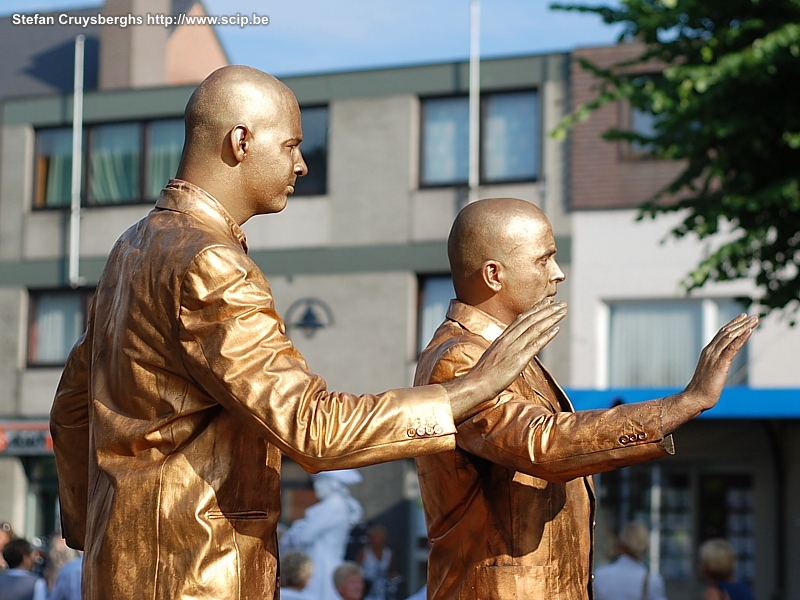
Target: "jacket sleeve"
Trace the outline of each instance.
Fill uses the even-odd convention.
[[[234,413],[310,472],[363,466],[379,462],[454,449],[455,426],[446,391],[439,385],[390,391],[379,395],[356,395],[327,391],[325,380],[310,371],[303,358],[284,333],[284,325],[276,312],[268,283],[256,265],[238,250],[225,246],[212,246],[198,255],[185,276],[181,288],[180,333],[187,371],[212,398]]]
[[[50,426],[58,478],[62,533],[69,547],[83,550],[86,527],[89,459],[89,404],[88,365],[89,343],[86,333],[71,350],[58,386],[50,416]]]
[[[549,481],[560,482],[642,462],[674,453],[672,438],[663,434],[661,423],[661,401],[657,400],[618,406],[610,409],[572,412],[557,412],[537,393],[533,399],[522,394],[520,379],[492,401],[483,404],[477,414],[458,426],[456,441],[459,448],[497,464]],[[473,366],[484,350],[480,345],[462,342],[449,347],[439,356],[428,382],[443,382],[463,374]]]

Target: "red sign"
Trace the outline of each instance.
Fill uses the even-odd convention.
[[[48,422],[30,422],[22,421],[12,422],[0,422],[0,454],[21,456],[30,455],[51,455],[53,451],[53,442],[50,434]]]

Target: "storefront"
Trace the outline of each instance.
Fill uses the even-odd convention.
[[[698,570],[697,549],[702,542],[713,537],[724,537],[735,547],[738,556],[737,577],[751,584],[759,598],[775,597],[785,579],[785,536],[787,478],[794,477],[786,461],[800,417],[799,389],[767,390],[734,387],[726,390],[718,406],[675,432],[676,455],[665,459],[599,475],[594,478],[598,501],[595,563],[599,565],[610,561],[615,535],[626,521],[643,520],[651,529],[649,564],[651,571],[661,573],[667,584],[668,598],[698,598],[703,586]],[[632,402],[669,395],[677,390],[651,389],[619,389],[599,391],[570,391],[576,409],[606,408],[620,402]]]
[[[21,489],[10,489],[6,492],[16,491],[20,498],[20,503],[24,508],[22,516],[23,534],[29,537],[37,536],[42,537],[50,535],[58,528],[58,492],[52,439],[50,435],[48,422],[39,420],[35,421],[19,420],[17,421],[0,421],[0,461],[5,479],[11,480],[20,467],[27,482]],[[1,518],[20,522],[12,515],[0,515]],[[10,484],[9,488],[19,487]]]

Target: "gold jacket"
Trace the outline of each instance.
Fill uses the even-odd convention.
[[[563,391],[537,358],[503,394],[481,407],[480,413],[458,426],[456,449],[416,459],[431,549],[428,568],[428,597],[437,600],[584,600],[592,597],[591,576],[595,498],[590,474],[636,463],[673,453],[671,436],[662,435],[659,401],[619,406],[612,409],[575,412]],[[414,382],[418,385],[448,381],[468,371],[494,339],[499,336],[505,326],[482,311],[454,300],[450,305],[446,319],[420,357]]]
[[[70,354],[51,411],[51,427],[59,479],[63,532],[72,548],[85,548],[83,598],[93,600],[201,600],[263,600],[277,596],[276,524],[280,513],[280,463],[282,451],[311,471],[354,467],[453,448],[455,428],[446,393],[440,385],[361,396],[326,391],[326,381],[311,372],[286,335],[264,275],[247,256],[244,233],[214,198],[187,182],[172,180],[151,213],[121,236],[111,253],[95,294],[86,332]]]

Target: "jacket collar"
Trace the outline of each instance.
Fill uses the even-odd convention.
[[[215,198],[199,187],[189,182],[179,179],[171,179],[155,203],[157,209],[174,211],[190,215],[207,222],[214,223],[229,232],[233,240],[241,245],[246,253],[248,249],[246,237],[240,226],[234,221],[226,210]]]
[[[456,322],[469,332],[479,335],[491,343],[505,330],[506,326],[498,320],[477,308],[454,299],[450,301],[447,313],[447,318]]]

